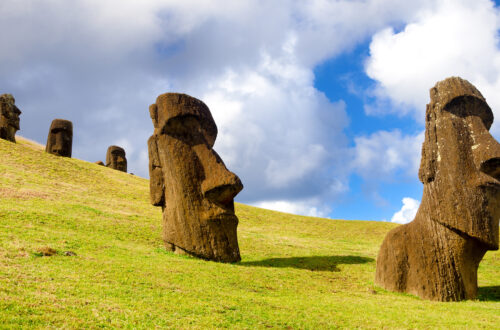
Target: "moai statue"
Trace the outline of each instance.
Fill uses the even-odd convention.
[[[72,122],[67,120],[61,119],[54,119],[51,124],[48,136],[46,147],[46,152],[56,155],[66,157],[71,157],[72,153],[73,126]]]
[[[178,253],[188,254],[204,259],[225,262],[236,262],[240,260],[237,232],[238,219],[234,212],[234,197],[244,188],[238,177],[227,169],[222,160],[212,148],[217,135],[217,127],[208,108],[202,101],[185,94],[167,93],[159,96],[154,104],[150,106],[150,113],[154,127],[154,134],[148,139],[151,203],[156,206],[161,206],[163,211],[163,238],[167,248]]]
[[[16,132],[20,129],[20,118],[21,111],[16,107],[14,97],[10,94],[2,94],[0,97],[0,138],[13,142],[16,142],[15,137]]]
[[[480,92],[470,82],[454,76],[438,83],[430,91],[431,100],[426,109],[426,128],[419,177],[424,186],[422,201],[415,218],[411,223],[395,228],[388,233],[382,245],[378,256],[375,283],[389,290],[410,293],[429,300],[452,301],[475,298],[477,294],[477,271],[479,263],[487,250],[497,250],[499,246],[500,188],[500,144],[488,133],[493,121],[493,113]]]
[[[107,151],[106,158],[106,165],[104,166],[117,170],[125,172],[127,172],[127,161],[124,149],[118,146],[110,146]]]

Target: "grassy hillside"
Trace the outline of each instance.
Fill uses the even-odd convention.
[[[80,160],[60,158],[45,153],[34,143],[22,139],[17,145],[0,139],[0,325],[4,327],[125,327],[142,328],[163,327],[189,328],[224,327],[247,328],[408,327],[445,327],[494,328],[500,326],[500,253],[489,251],[479,268],[480,300],[455,303],[442,303],[423,301],[413,296],[388,292],[373,285],[376,255],[385,233],[397,225],[379,222],[331,220],[290,215],[237,204],[236,209],[240,222],[238,229],[242,260],[239,264],[221,264],[173,254],[163,249],[161,238],[161,209],[150,206],[147,180]]]

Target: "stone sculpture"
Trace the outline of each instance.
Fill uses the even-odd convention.
[[[106,158],[106,167],[109,167],[113,169],[125,172],[127,172],[127,161],[125,151],[124,149],[118,146],[110,146],[107,151]]]
[[[499,245],[500,187],[500,145],[488,132],[493,121],[493,113],[480,92],[467,81],[456,76],[437,83],[430,91],[431,100],[426,109],[426,128],[419,177],[424,186],[422,201],[415,218],[411,223],[395,228],[388,233],[382,245],[378,256],[375,283],[389,290],[410,293],[429,300],[452,301],[475,298],[477,294],[477,271],[479,263],[487,250],[497,250]]]
[[[51,124],[48,136],[46,147],[46,152],[56,155],[66,157],[71,157],[72,153],[73,126],[72,122],[67,120],[61,119],[54,119]]]
[[[217,135],[217,127],[208,108],[202,101],[185,94],[167,93],[159,96],[154,104],[150,106],[150,113],[154,127],[154,133],[148,141],[151,203],[156,206],[161,206],[163,211],[163,238],[167,248],[178,253],[184,253],[205,259],[224,262],[236,262],[240,260],[237,232],[238,219],[234,212],[234,197],[242,190],[243,186],[239,178],[227,169],[222,160],[212,148]]]
[[[21,111],[16,107],[14,97],[10,94],[2,94],[0,97],[0,138],[13,142],[16,142],[15,137],[16,132],[20,129],[20,118]]]

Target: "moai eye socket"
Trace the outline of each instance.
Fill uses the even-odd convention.
[[[465,95],[466,96],[457,97],[453,99],[445,105],[444,110],[449,112],[457,116],[464,118],[470,116],[476,116],[480,117],[487,130],[489,130],[493,122],[493,113],[491,109],[485,101],[477,96]]]
[[[165,124],[162,130],[162,134],[166,134],[183,141],[191,145],[195,145],[204,143],[208,143],[207,132],[203,127],[198,117],[194,115],[189,114],[174,117],[169,119]]]

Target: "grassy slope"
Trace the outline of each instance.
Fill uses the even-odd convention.
[[[423,301],[410,295],[388,292],[373,286],[376,254],[386,232],[396,226],[390,223],[317,219],[264,210],[240,204],[236,206],[240,222],[238,229],[242,262],[234,265],[203,261],[166,252],[160,239],[161,223],[161,210],[150,205],[147,180],[76,159],[59,158],[45,153],[29,141],[20,141],[17,145],[0,139],[0,324],[4,326],[108,327],[129,326],[140,328],[167,326],[186,328],[219,327],[255,328],[276,327],[308,328],[347,327],[498,327],[500,323],[500,253],[489,251],[482,262],[479,270],[480,300],[455,303],[442,303]],[[49,246],[59,253],[49,257],[41,257],[38,250]],[[64,251],[74,251],[78,256],[65,256]]]

